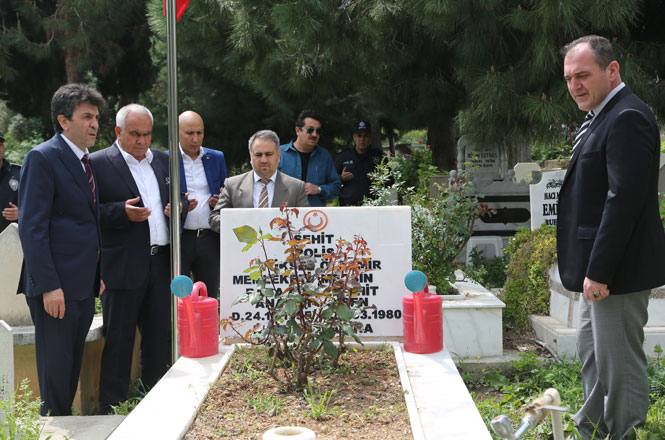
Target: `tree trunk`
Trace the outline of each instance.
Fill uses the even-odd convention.
[[[529,142],[527,140],[520,142],[516,142],[508,146],[508,155],[507,159],[508,163],[508,169],[512,169],[517,163],[522,162],[532,162],[531,155],[531,147]]]
[[[78,51],[69,48],[65,50],[65,69],[66,71],[67,83],[81,83],[83,79],[83,74],[78,69],[76,65],[76,60],[79,55]]]
[[[442,171],[448,171],[456,169],[456,157],[457,153],[456,146],[456,124],[454,120],[454,115],[438,114],[430,120],[428,128],[428,144],[431,147],[432,153],[433,164]]]

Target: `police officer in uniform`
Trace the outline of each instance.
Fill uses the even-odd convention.
[[[371,184],[368,174],[374,171],[376,167],[383,159],[384,155],[381,149],[371,148],[371,127],[369,122],[361,120],[356,123],[354,127],[353,134],[354,147],[343,151],[336,157],[335,162],[336,169],[341,178],[342,184],[341,193],[339,198],[340,206],[357,206],[362,205],[363,197],[371,198],[370,189]]]
[[[18,221],[18,205],[17,201],[21,167],[15,164],[11,164],[4,158],[5,146],[5,140],[4,136],[0,131],[0,224],[0,233],[11,223]]]

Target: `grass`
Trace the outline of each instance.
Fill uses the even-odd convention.
[[[574,411],[583,404],[583,392],[580,372],[581,364],[579,360],[563,358],[559,362],[542,360],[533,354],[525,354],[517,361],[512,361],[510,372],[506,373],[499,370],[484,371],[479,377],[462,371],[463,378],[487,426],[494,417],[504,414],[510,418],[514,426],[518,426],[524,414],[524,406],[530,403],[548,388],[555,388],[560,392],[563,406],[570,408],[571,412],[563,414],[563,424],[567,435],[578,438],[572,418]],[[635,432],[635,440],[665,440],[665,386],[663,382],[665,375],[665,360],[659,347],[657,347],[658,358],[649,360],[649,378],[651,386],[650,405],[645,426]],[[521,438],[527,440],[548,440],[552,438],[551,420],[547,420],[529,431]],[[493,438],[500,438],[493,434]]]
[[[330,407],[330,401],[335,391],[325,391],[322,395],[320,387],[317,387],[317,392],[314,392],[312,388],[311,382],[308,381],[308,390],[304,390],[304,397],[310,408],[311,409],[305,413],[310,417],[316,420],[320,420],[329,415],[338,414],[340,407],[336,406]]]
[[[135,381],[130,384],[127,400],[115,406],[111,406],[115,415],[128,415],[140,402],[145,396],[148,392],[148,391],[139,377]]]
[[[40,420],[40,410],[41,402],[39,398],[33,398],[33,394],[29,387],[29,379],[23,379],[19,385],[14,395],[8,399],[0,401],[0,440],[39,440],[43,428],[43,424]]]

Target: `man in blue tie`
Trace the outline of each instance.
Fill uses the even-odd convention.
[[[581,135],[576,140],[576,145],[559,194],[557,230],[558,263],[562,282],[566,289],[581,293],[577,341],[577,349],[581,360],[585,402],[574,418],[583,439],[598,438],[620,439],[645,422],[649,401],[649,388],[646,357],[643,349],[644,327],[648,318],[647,308],[650,290],[665,283],[665,235],[658,210],[659,130],[653,113],[621,80],[619,66],[609,40],[598,36],[585,36],[564,47],[564,76],[570,93],[580,110],[593,112]]]

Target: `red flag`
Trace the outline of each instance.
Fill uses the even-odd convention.
[[[190,0],[176,0],[176,17],[177,21],[179,21],[187,7],[188,7]],[[164,16],[166,16],[166,1],[168,0],[164,0]]]

